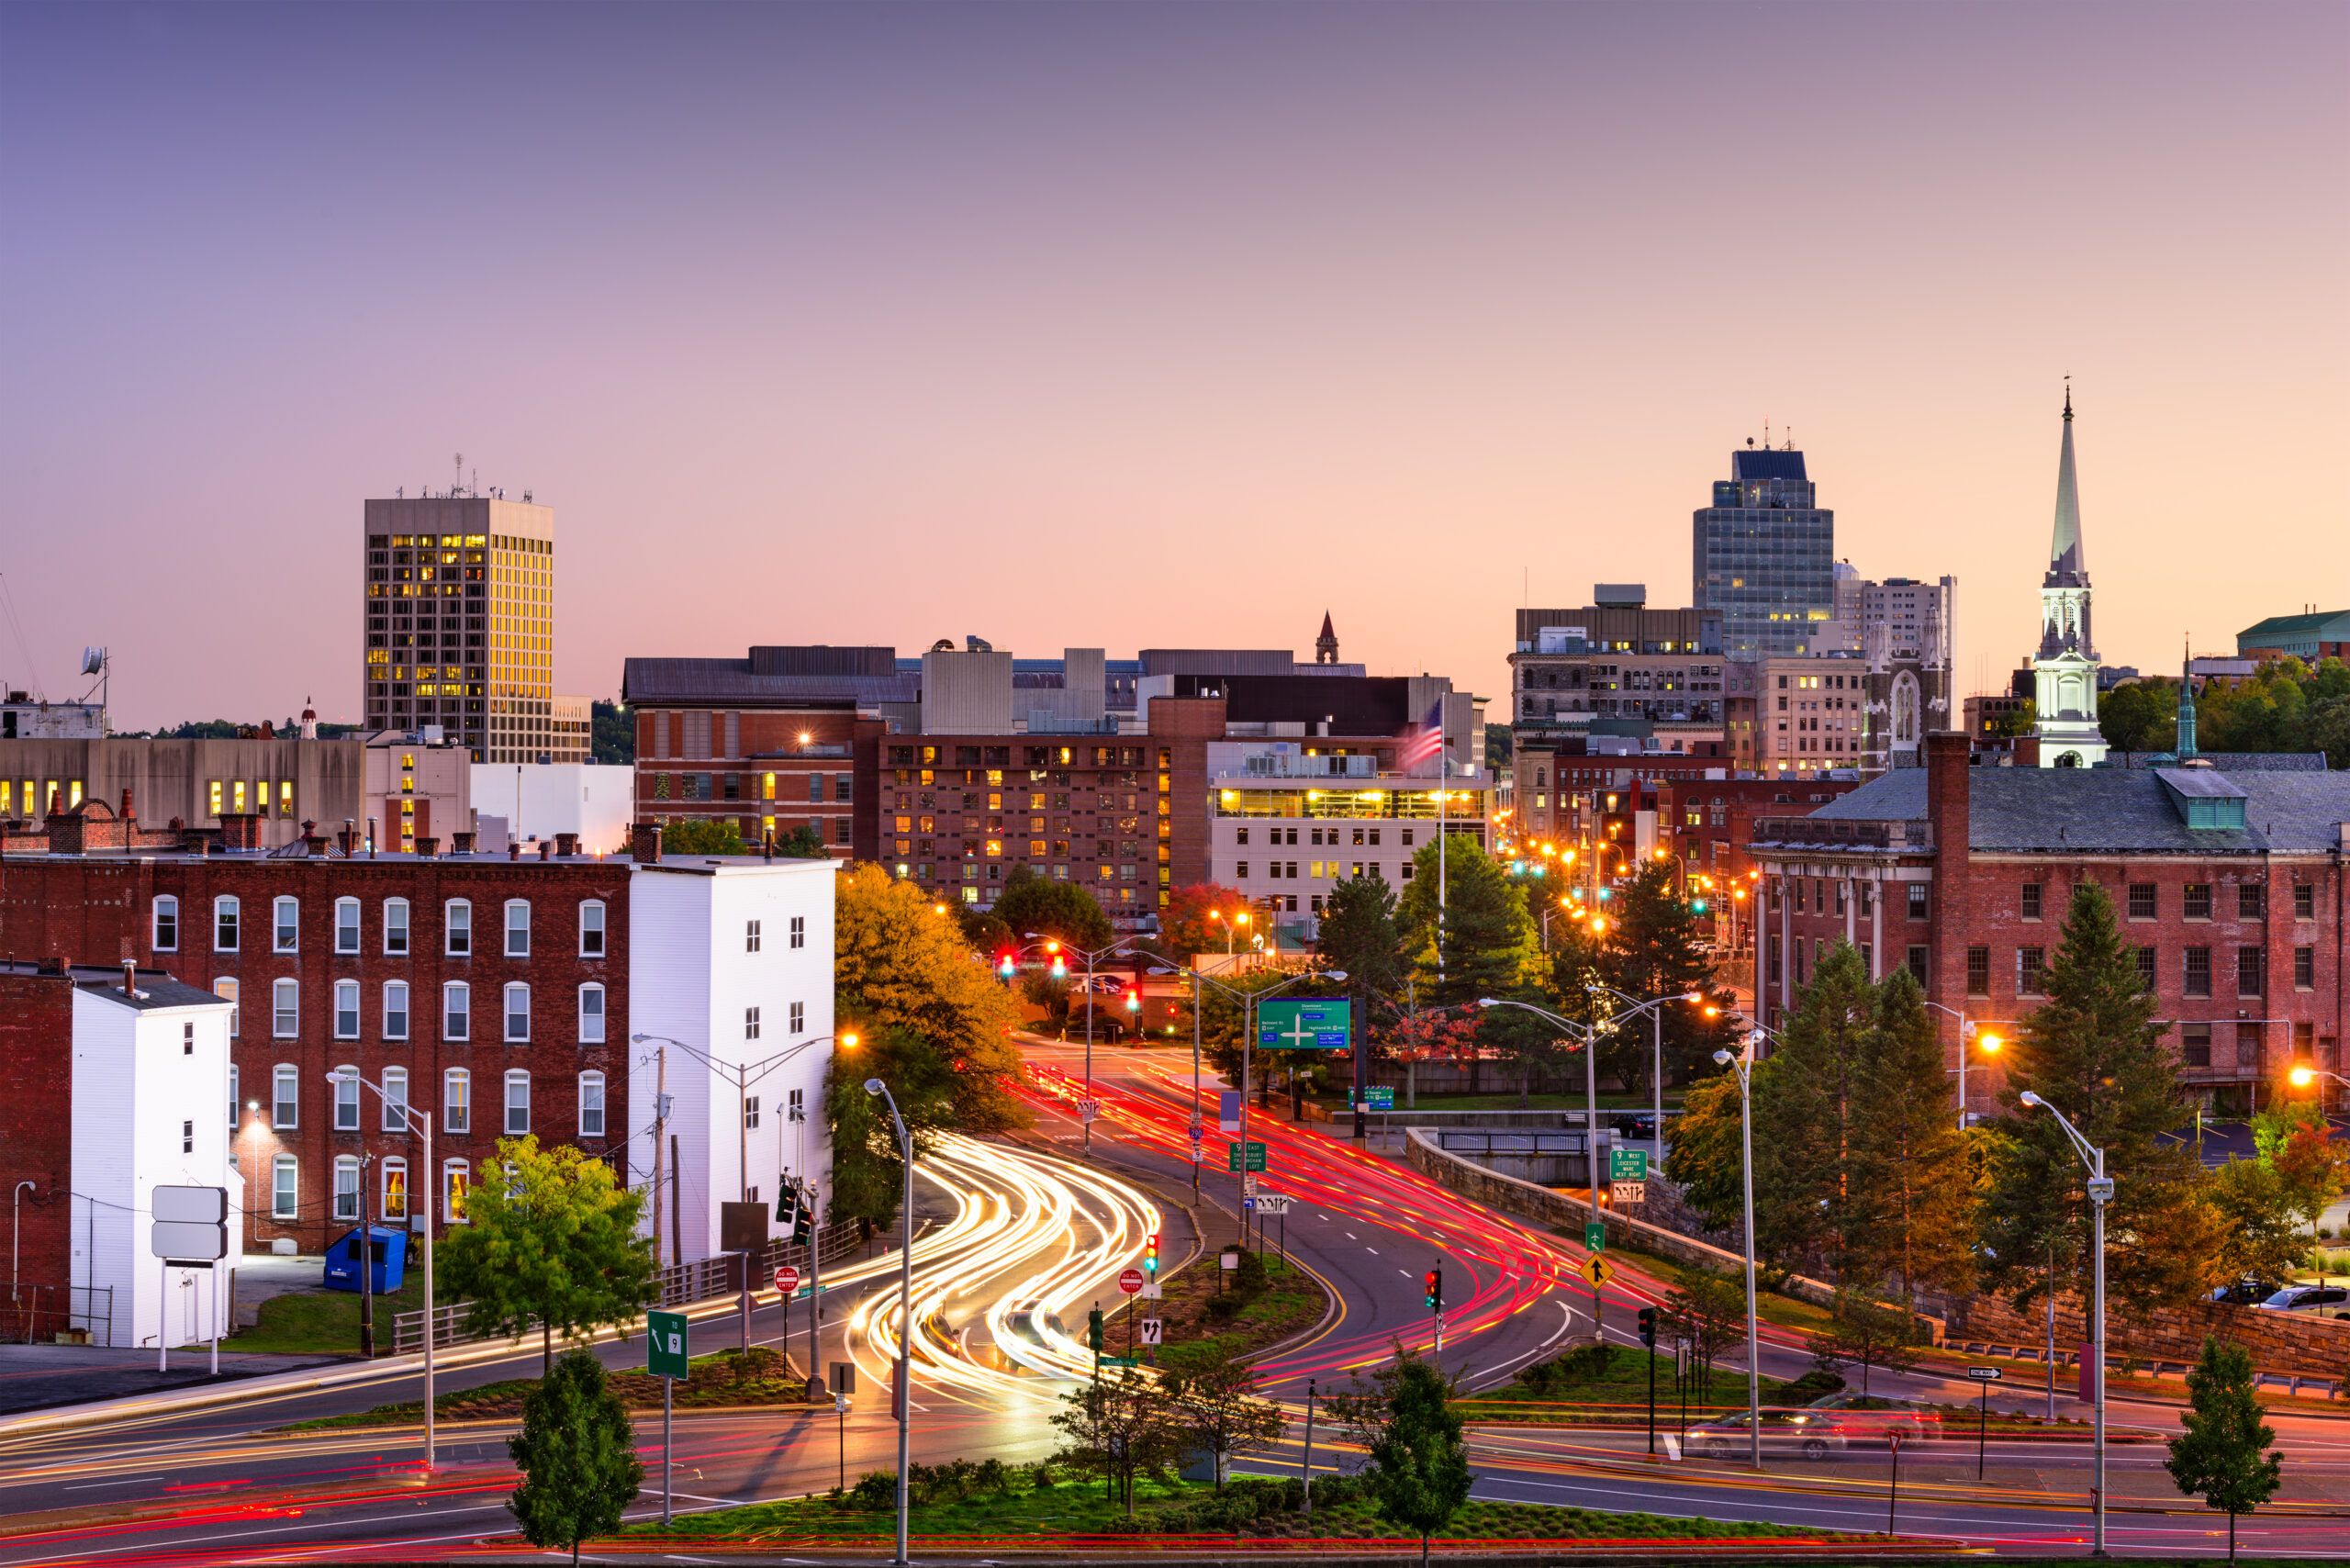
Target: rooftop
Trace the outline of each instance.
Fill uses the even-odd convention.
[[[119,1005],[127,1004],[141,1011],[196,1006],[229,1006],[229,1002],[209,991],[182,982],[157,969],[138,969],[135,996],[125,999],[122,969],[77,964],[64,969],[44,961],[0,958],[0,977],[45,977],[68,981],[83,991]]]

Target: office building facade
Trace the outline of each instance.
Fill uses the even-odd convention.
[[[1819,507],[1800,450],[1751,448],[1732,453],[1732,477],[1714,484],[1711,504],[1693,513],[1693,604],[1720,616],[1721,651],[1729,655],[1791,655],[1802,650],[1814,626],[1835,615],[1833,511]]]

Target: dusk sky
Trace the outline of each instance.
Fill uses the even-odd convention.
[[[1,444],[10,482],[0,560],[24,638],[0,616],[0,679],[70,698],[82,645],[111,644],[117,725],[359,712],[361,501],[451,482],[452,461],[556,510],[559,690],[612,696],[626,655],[738,655],[752,642],[895,643],[981,634],[1002,648],[1310,645],[1326,606],[1350,658],[1382,675],[1430,669],[1503,700],[1515,606],[1585,603],[1594,581],[1646,581],[1653,603],[1689,602],[1690,517],[1745,438],[1791,431],[1863,574],[1958,577],[1960,689],[1995,686],[2032,643],[2056,477],[2062,377],[2073,375],[2086,542],[2105,660],[2174,669],[2183,633],[2214,652],[2263,615],[2349,603],[2350,5],[2298,5],[618,6],[0,6]]]

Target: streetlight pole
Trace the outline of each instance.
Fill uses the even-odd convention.
[[[433,1221],[430,1205],[436,1201],[438,1176],[433,1164],[433,1132],[431,1114],[420,1114],[411,1104],[387,1100],[379,1085],[355,1073],[351,1076],[389,1106],[398,1111],[407,1128],[420,1135],[425,1175],[426,1207],[421,1256],[424,1294],[423,1396],[424,1420],[423,1470],[428,1475],[434,1472],[436,1425],[435,1394],[435,1342],[437,1336],[433,1265]],[[372,1240],[363,1252],[362,1267],[372,1271]],[[340,1081],[341,1073],[327,1074],[330,1086]],[[417,1183],[411,1182],[409,1204],[413,1204]]]
[[[1968,1046],[1973,1041],[1985,1055],[1996,1055],[2002,1047],[2005,1041],[1997,1033],[1979,1032],[1977,1024],[1962,1011],[1927,999],[1925,1005],[1951,1015],[1958,1020],[1960,1027],[1956,1069],[1959,1131],[1964,1131],[1967,1126],[1968,1100],[1966,1082]]]
[[[902,1118],[886,1084],[878,1077],[864,1081],[867,1094],[881,1096],[887,1105],[901,1149],[904,1176],[901,1214],[901,1241],[900,1340],[895,1390],[899,1428],[897,1486],[896,1552],[894,1562],[901,1568],[908,1562],[908,1530],[910,1502],[910,1425],[911,1414],[910,1349],[912,1327],[911,1314],[911,1259],[913,1238],[912,1218],[913,1149]]]
[[[1674,1001],[1702,1003],[1706,993],[1695,991],[1679,993],[1669,993],[1643,1000],[1605,985],[1593,985],[1591,989],[1633,1004],[1627,1012],[1617,1015],[1617,1020],[1649,1010],[1652,1022],[1652,1108],[1658,1166],[1661,1172],[1663,1162],[1663,1147],[1662,1103],[1662,1004]]]
[[[1714,1060],[1735,1070],[1741,1100],[1741,1159],[1749,1391],[1750,1462],[1760,1471],[1759,1375],[1751,1091],[1751,1075],[1753,1055],[1762,1033],[1759,1027],[1749,1036],[1745,1050],[1735,1056],[1726,1050],[1717,1050]]]
[[[2091,1145],[2068,1118],[2034,1092],[2025,1090],[2019,1098],[2023,1105],[2046,1109],[2053,1115],[2090,1173],[2087,1190],[2093,1207],[2093,1299],[2092,1384],[2094,1422],[2093,1555],[2106,1556],[2106,1469],[2107,1419],[2106,1378],[2105,1207],[2114,1194],[2115,1183],[2105,1172],[2103,1150]]]

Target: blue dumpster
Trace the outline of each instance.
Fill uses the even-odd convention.
[[[329,1288],[358,1294],[362,1289],[360,1271],[363,1248],[372,1254],[372,1292],[386,1294],[401,1289],[409,1234],[393,1227],[370,1227],[364,1244],[360,1229],[352,1229],[332,1243],[325,1255],[324,1283]]]

